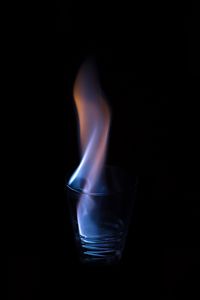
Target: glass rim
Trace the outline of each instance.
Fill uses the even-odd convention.
[[[121,190],[109,190],[105,192],[88,192],[79,187],[74,187],[70,185],[69,184],[67,180],[66,181],[65,187],[71,191],[77,194],[83,194],[85,195],[98,197],[107,196],[118,195],[123,194],[128,191],[132,191],[136,188],[138,181],[138,176],[132,174],[131,176],[129,172],[123,168],[124,167],[113,165],[107,165],[107,163],[104,167],[104,170],[111,171],[109,170],[114,170],[119,172],[125,176],[127,176],[127,179],[134,178],[131,185],[129,185],[129,187],[124,188]]]
[[[75,193],[80,194],[91,196],[101,197],[104,196],[109,196],[113,195],[122,194],[125,192],[123,191],[116,191],[104,193],[100,193],[99,191],[99,193],[91,192],[86,192],[83,190],[79,188],[76,188],[78,189],[72,187],[68,184],[66,184],[66,187],[71,191]]]

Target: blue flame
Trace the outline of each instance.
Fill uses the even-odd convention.
[[[76,79],[74,89],[74,98],[78,114],[80,131],[81,153],[82,154],[81,161],[79,165],[72,176],[69,181],[69,186],[77,190],[81,190],[79,202],[77,208],[77,221],[80,235],[86,237],[98,235],[98,230],[99,226],[98,221],[98,204],[92,195],[94,193],[99,193],[102,189],[102,169],[104,164],[110,123],[110,111],[99,86],[94,66],[89,63],[85,63],[81,68]]]

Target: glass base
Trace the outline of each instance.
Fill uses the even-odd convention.
[[[86,237],[80,235],[79,237],[81,245],[81,256],[80,258],[82,263],[91,263],[95,262],[96,263],[107,264],[117,262],[120,260],[123,248],[124,234],[123,225],[120,221],[116,224],[110,223],[104,223],[100,228],[99,234],[95,236]]]

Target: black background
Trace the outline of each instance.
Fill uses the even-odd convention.
[[[19,294],[22,299],[36,299],[52,295],[57,299],[65,299],[72,292],[74,298],[78,292],[87,297],[104,296],[114,297],[119,294],[123,297],[133,296],[137,299],[156,296],[160,299],[178,299],[185,295],[191,299],[196,299],[199,279],[199,250],[198,246],[200,207],[199,209],[198,171],[199,167],[198,156],[198,124],[199,112],[197,104],[199,97],[198,53],[196,38],[198,34],[195,10],[195,6],[169,7],[158,7],[151,4],[141,7],[134,5],[130,8],[117,5],[104,7],[97,5],[88,9],[77,4],[80,8],[65,6],[56,7],[54,14],[50,17],[53,30],[49,32],[38,30],[39,34],[28,32],[19,37],[18,31],[12,41],[15,48],[13,61],[19,67],[12,81],[14,92],[19,100],[13,106],[13,114],[18,121],[13,123],[14,159],[14,183],[12,178],[11,182],[15,195],[10,212],[9,256],[8,261],[10,299],[15,299]],[[73,84],[78,70],[82,62],[91,55],[95,60],[98,68],[101,84],[112,109],[112,122],[107,161],[110,164],[123,166],[138,177],[137,194],[131,226],[123,258],[119,265],[107,267],[89,267],[80,265],[75,250],[65,191],[65,181],[79,162],[77,124],[72,94]],[[47,12],[41,15],[45,22],[44,28],[48,28],[46,21]],[[15,107],[20,110],[20,114],[16,113]]]

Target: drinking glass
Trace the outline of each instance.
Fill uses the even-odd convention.
[[[67,195],[76,244],[81,262],[86,263],[98,263],[109,264],[118,262],[122,255],[131,218],[135,196],[136,184],[136,177],[128,175],[127,173],[116,167],[106,167],[104,171],[104,188],[104,192],[90,193],[86,193],[79,187],[72,187],[67,184]]]

